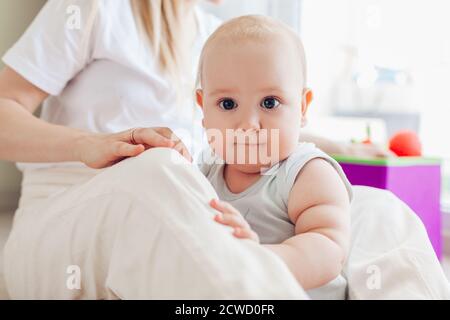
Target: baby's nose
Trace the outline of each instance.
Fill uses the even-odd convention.
[[[256,115],[251,114],[247,115],[243,115],[241,119],[238,128],[243,131],[248,132],[254,131],[258,131],[261,129],[261,125],[259,117]]]
[[[252,124],[248,123],[250,124],[241,125],[237,130],[238,131],[240,131],[244,133],[250,133],[255,132],[255,133],[259,132],[261,128],[260,127],[259,125],[255,123],[256,124]]]

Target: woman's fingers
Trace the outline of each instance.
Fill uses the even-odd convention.
[[[190,162],[193,162],[189,152],[180,139],[173,135],[171,130],[167,128],[137,128],[114,134],[90,134],[83,137],[77,145],[77,157],[88,166],[92,168],[98,169],[111,166],[129,157],[136,157],[147,149],[156,147],[171,148],[177,151]]]
[[[123,142],[117,142],[112,145],[113,151],[112,151],[114,156],[117,157],[133,157],[138,155],[144,151],[145,151],[145,147],[141,144],[137,145],[134,145]]]
[[[159,147],[165,147],[174,149],[190,162],[192,162],[192,158],[188,150],[182,141],[168,128],[138,128],[131,131],[130,136],[130,140],[134,139],[134,142],[139,143],[146,145],[150,148]]]
[[[127,139],[128,139],[130,143],[134,142],[138,144],[142,144],[146,145],[150,147],[166,147],[170,148],[174,147],[174,142],[169,138],[162,135],[155,130],[157,129],[147,128],[137,128],[129,131]]]
[[[156,129],[155,129],[159,134],[169,139],[174,142],[174,146],[172,148],[177,151],[190,162],[194,161],[193,160],[190,154],[190,153],[184,144],[181,139],[180,139],[168,128],[158,128]]]
[[[184,144],[180,141],[175,145],[174,150],[178,151],[180,154],[190,162],[194,161],[193,160],[190,154],[190,153]]]

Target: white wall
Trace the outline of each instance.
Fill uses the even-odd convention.
[[[442,0],[303,0],[301,23],[302,36],[305,45],[308,63],[309,86],[313,88],[315,98],[313,107],[325,115],[331,113],[336,106],[334,87],[339,83],[346,66],[344,54],[350,51],[357,51],[362,61],[374,65],[400,70],[407,70],[412,75],[413,81],[412,91],[408,93],[406,107],[401,109],[397,106],[395,111],[406,112],[421,112],[421,127],[420,136],[422,140],[425,155],[443,157],[450,160],[450,145],[446,137],[450,136],[449,120],[450,116],[450,97],[448,93],[450,86],[450,1]]]
[[[21,35],[45,2],[45,0],[0,0],[0,56],[2,56],[6,51]],[[19,195],[20,181],[21,176],[15,167],[14,164],[0,161],[0,210],[9,209],[15,206]],[[3,65],[0,61],[0,66],[2,69]]]
[[[300,17],[302,0],[225,0],[220,5],[210,4],[205,1],[202,5],[207,11],[212,13],[220,18],[224,20],[243,15],[252,14],[257,14],[268,15],[281,20],[290,25],[293,29],[298,31],[300,26]]]

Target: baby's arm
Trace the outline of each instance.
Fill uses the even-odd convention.
[[[320,159],[313,159],[301,171],[291,191],[288,203],[288,213],[291,220],[295,225],[295,231],[296,235],[277,245],[264,245],[269,249],[276,253],[283,259],[304,289],[307,290],[321,286],[336,278],[340,273],[348,251],[350,236],[349,196],[345,186],[335,169],[327,161]]]

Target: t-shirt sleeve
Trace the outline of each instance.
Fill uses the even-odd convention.
[[[282,190],[283,200],[286,204],[288,203],[289,195],[299,174],[305,165],[310,161],[314,159],[322,159],[328,162],[337,172],[345,185],[350,201],[353,199],[353,192],[352,187],[340,165],[335,160],[319,149],[314,146],[314,144],[308,143],[302,143],[299,147],[286,161],[285,165],[282,167],[280,183],[280,189]]]
[[[98,0],[49,0],[22,36],[6,53],[3,57],[3,62],[37,87],[51,95],[59,95],[71,79],[86,66],[88,62],[93,32],[96,21]]]

